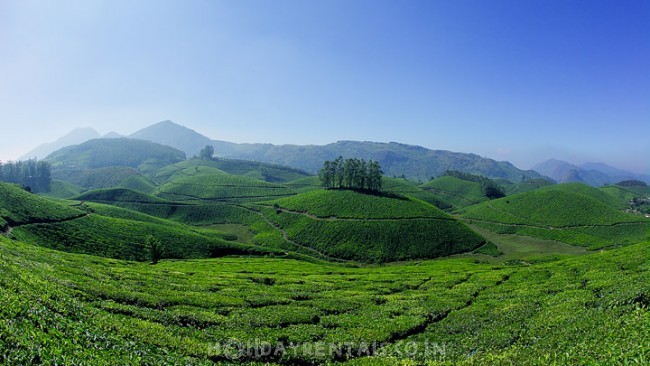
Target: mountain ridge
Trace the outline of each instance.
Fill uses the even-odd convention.
[[[378,142],[343,140],[324,145],[296,145],[292,144],[278,145],[267,143],[236,143],[211,139],[190,128],[166,120],[144,128],[128,136],[132,138],[137,138],[171,146],[185,152],[188,156],[197,155],[205,145],[213,145],[216,157],[257,161],[288,166],[315,173],[319,170],[324,160],[332,160],[339,156],[361,158],[380,162],[386,175],[399,176],[403,175],[411,179],[426,181],[442,174],[447,170],[459,170],[491,177],[520,181],[525,178],[539,178],[543,177],[535,171],[518,169],[509,162],[501,162],[474,154],[429,149],[421,146],[392,142]]]
[[[635,173],[619,169],[600,162],[589,162],[578,165],[575,165],[555,158],[536,164],[532,169],[551,178],[559,183],[568,183],[577,182],[587,184],[593,186],[600,186],[610,184],[614,184],[621,181],[635,179],[650,182],[650,176]]]

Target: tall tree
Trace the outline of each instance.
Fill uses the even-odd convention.
[[[211,160],[214,154],[214,147],[210,145],[206,145],[203,149],[200,150],[200,158],[206,160]]]

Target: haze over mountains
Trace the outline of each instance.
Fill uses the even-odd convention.
[[[323,161],[335,159],[339,155],[379,161],[386,175],[391,176],[404,176],[411,179],[425,181],[440,175],[447,170],[456,170],[519,182],[523,179],[533,179],[545,176],[559,182],[580,182],[594,186],[630,179],[637,179],[650,182],[650,176],[639,175],[612,167],[602,163],[587,163],[577,166],[560,160],[552,159],[534,166],[532,170],[522,170],[505,161],[497,161],[469,153],[460,153],[443,150],[433,150],[422,147],[394,142],[386,143],[363,141],[340,141],[325,145],[277,145],[261,143],[235,143],[219,140],[214,140],[191,129],[168,120],[151,125],[124,137],[149,141],[173,147],[184,152],[189,157],[196,156],[205,145],[213,145],[216,156],[224,158],[251,160],[288,166],[314,173],[321,167]],[[63,147],[79,144],[94,138],[118,138],[123,136],[114,132],[102,136],[90,127],[74,130],[54,142],[40,145],[21,158],[42,158]]]

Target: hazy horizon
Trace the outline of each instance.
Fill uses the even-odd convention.
[[[256,143],[326,144],[341,140],[395,142],[480,155],[509,162],[524,170],[551,157],[577,164],[594,161],[639,173],[650,173],[650,29],[650,3],[642,1],[619,2],[613,1],[412,1],[245,2],[223,1],[160,2],[68,1],[11,1],[0,2],[0,67],[3,71],[0,93],[3,133],[0,160],[14,160],[42,143],[52,142],[77,127],[92,127],[102,134],[112,131],[127,135],[149,125],[168,119],[217,140]]]

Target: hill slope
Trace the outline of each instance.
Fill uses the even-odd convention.
[[[17,187],[0,182],[0,228],[5,235],[27,242],[64,251],[99,255],[124,259],[146,260],[148,256],[145,240],[149,235],[159,238],[164,248],[164,256],[168,258],[195,258],[210,257],[234,254],[245,254],[268,253],[274,251],[225,241],[220,234],[211,235],[204,232],[198,232],[188,227],[174,222],[152,218],[148,220],[132,220],[131,217],[142,216],[137,213],[129,214],[125,209],[111,208],[110,214],[106,216],[85,205],[76,204],[72,207],[73,202],[49,199],[28,193]],[[118,210],[125,211],[119,215]]]
[[[52,165],[53,173],[58,170],[63,172],[110,167],[122,167],[141,168],[150,165],[159,167],[185,160],[185,153],[174,148],[147,141],[122,138],[111,138],[109,139],[96,139],[85,142],[79,145],[69,146],[56,151],[45,158]]]
[[[274,201],[274,207],[265,207],[260,210],[267,221],[281,230],[286,239],[299,245],[312,248],[325,255],[336,258],[363,261],[380,262],[427,258],[431,258],[469,251],[483,244],[485,240],[464,225],[434,206],[412,198],[400,198],[370,195],[347,190],[318,190]]]
[[[161,261],[157,266],[47,250],[0,237],[0,314],[2,334],[0,357],[7,364],[36,364],[40,363],[130,365],[142,363],[188,365],[237,364],[326,364],[344,360],[346,365],[400,365],[438,363],[459,365],[548,364],[644,364],[650,355],[650,310],[650,276],[648,243],[556,262],[525,266],[497,266],[456,259],[359,268],[268,258],[230,258],[184,261]],[[368,350],[369,345],[378,345],[375,351]]]
[[[583,194],[563,190],[553,187],[514,195],[468,207],[462,211],[463,217],[471,223],[502,233],[515,233],[560,241],[575,245],[584,246],[594,249],[644,240],[650,236],[650,220],[619,211],[596,199]]]

